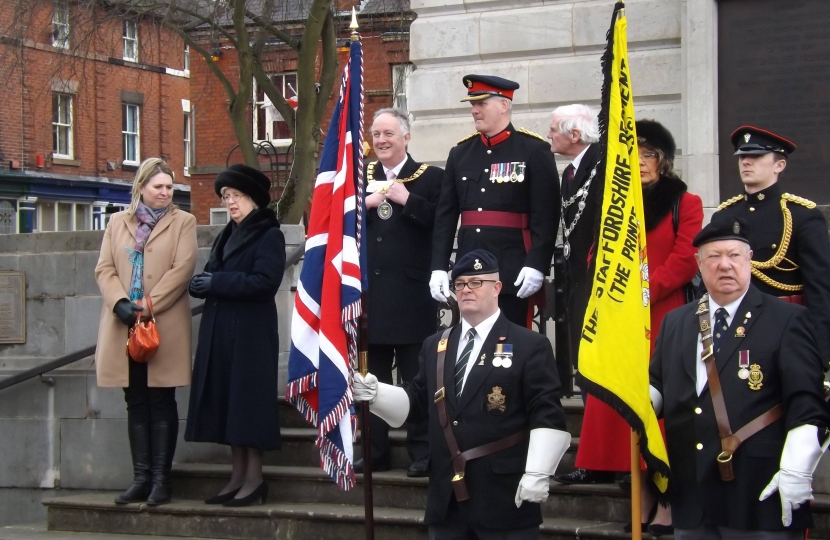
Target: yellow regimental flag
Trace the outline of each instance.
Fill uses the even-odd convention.
[[[647,249],[632,90],[627,51],[626,24],[622,1],[615,5],[614,17],[603,61],[604,81],[600,125],[605,175],[603,198],[596,252],[596,263],[591,296],[586,311],[579,351],[579,371],[586,380],[584,385],[589,393],[615,409],[640,436],[640,449],[655,482],[662,493],[667,490],[669,475],[668,457],[656,416],[652,408],[649,393],[650,318]]]

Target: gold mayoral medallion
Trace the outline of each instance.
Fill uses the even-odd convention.
[[[492,388],[493,392],[486,397],[488,398],[487,409],[488,411],[492,411],[497,410],[501,412],[505,412],[506,408],[505,401],[507,397],[502,394],[502,387],[496,386]]]
[[[748,381],[749,388],[752,390],[760,390],[762,386],[763,375],[758,364],[752,364],[750,367],[750,371]]]
[[[384,200],[377,208],[377,213],[380,218],[384,220],[388,220],[392,216],[393,210],[392,206],[388,201]]]

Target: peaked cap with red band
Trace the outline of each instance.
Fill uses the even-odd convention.
[[[734,131],[730,137],[732,143],[735,148],[735,155],[762,155],[771,152],[781,153],[787,155],[795,151],[796,147],[795,143],[773,132],[752,126],[741,126]]]
[[[476,101],[486,99],[494,96],[503,97],[512,100],[514,91],[520,87],[519,83],[495,76],[479,75],[471,74],[463,77],[463,83],[467,89],[468,95],[460,101]]]

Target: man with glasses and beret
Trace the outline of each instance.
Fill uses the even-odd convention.
[[[726,216],[744,218],[751,227],[750,245],[753,251],[752,282],[761,291],[804,306],[808,309],[816,332],[816,338],[827,370],[830,357],[830,242],[826,220],[814,202],[784,191],[779,183],[779,177],[786,168],[789,157],[796,149],[795,143],[770,131],[751,126],[741,126],[732,133],[731,140],[735,148],[740,176],[744,186],[744,193],[722,203],[712,219]]]
[[[512,98],[519,83],[495,76],[469,75],[462,78],[468,94],[463,100],[471,103],[476,132],[462,140],[450,151],[435,220],[430,288],[433,298],[444,303],[449,293],[448,268],[459,217],[457,260],[474,249],[487,249],[499,259],[504,286],[499,299],[499,307],[510,322],[529,327],[533,305],[544,306],[544,277],[549,273],[560,215],[559,184],[556,165],[548,143],[544,137],[511,125]]]
[[[822,454],[821,445],[828,422],[828,412],[823,397],[823,362],[814,338],[808,310],[760,291],[751,281],[752,253],[749,243],[754,234],[745,219],[722,215],[703,228],[693,240],[700,272],[708,293],[701,300],[672,310],[663,320],[650,365],[651,403],[664,420],[668,454],[673,475],[669,493],[676,540],[801,540],[811,524],[812,476]]]
[[[502,287],[499,262],[492,253],[478,248],[461,256],[452,271],[452,289],[456,293],[462,322],[427,339],[421,349],[418,376],[403,388],[380,383],[374,375],[355,375],[355,401],[369,401],[372,413],[394,426],[410,421],[428,420],[431,467],[425,520],[431,540],[474,538],[481,540],[537,540],[542,519],[540,503],[547,499],[550,479],[570,443],[559,393],[560,386],[549,339],[509,321],[499,307],[498,300]]]

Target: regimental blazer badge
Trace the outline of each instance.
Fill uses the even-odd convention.
[[[506,408],[506,397],[502,393],[502,388],[498,386],[492,388],[493,392],[487,396],[488,400],[487,407],[487,411],[492,411],[497,410],[500,412],[505,412]]]

